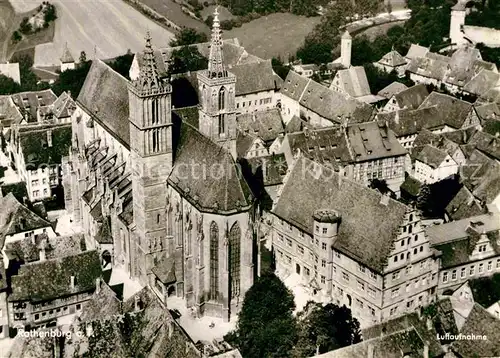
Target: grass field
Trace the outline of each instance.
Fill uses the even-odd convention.
[[[147,30],[150,30],[154,46],[166,46],[173,36],[171,32],[160,26],[120,0],[94,0],[90,1],[58,0],[53,0],[50,2],[56,6],[58,18],[55,25],[55,32],[53,42],[36,46],[35,55],[35,66],[47,66],[59,64],[59,60],[66,42],[73,56],[77,59],[81,51],[85,51],[88,59],[93,59],[95,54],[98,58],[107,59],[123,54],[129,49],[134,52],[142,50],[144,46],[144,38]],[[12,0],[12,4],[17,11],[27,11],[41,4],[32,0]]]
[[[305,38],[311,31],[316,24],[320,21],[320,17],[309,18],[288,13],[275,13],[252,21],[243,25],[239,28],[234,28],[229,31],[225,31],[223,36],[226,38],[238,38],[241,44],[250,53],[265,59],[280,55],[286,62],[289,55],[295,55],[296,51],[302,44]]]
[[[183,12],[180,5],[171,0],[139,0],[144,4],[148,6],[160,14],[164,16],[173,22],[177,25],[183,27],[193,28],[197,30],[208,34],[211,30],[204,23],[193,18]]]

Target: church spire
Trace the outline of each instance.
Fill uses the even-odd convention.
[[[223,46],[221,33],[220,24],[218,16],[218,8],[216,8],[214,14],[211,40],[209,60],[208,67],[208,78],[214,78],[227,77],[227,72],[224,65],[223,56]]]
[[[142,64],[139,76],[134,82],[134,87],[138,90],[150,93],[154,93],[162,91],[165,84],[163,80],[159,75],[156,60],[152,46],[151,41],[151,37],[149,31],[148,31],[145,38],[146,42],[145,47],[143,51],[143,64]]]

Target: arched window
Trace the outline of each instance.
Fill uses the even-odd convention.
[[[159,102],[157,99],[153,99],[151,103],[151,112],[152,124],[157,124],[159,121]]]
[[[167,214],[167,235],[171,236],[172,234],[173,236],[173,212],[172,208],[169,208]]]
[[[219,114],[218,123],[218,134],[220,135],[225,133],[225,121],[224,114]]]
[[[219,233],[217,224],[213,221],[210,226],[210,291],[209,295],[211,300],[216,300],[218,297],[218,283],[219,269],[218,271],[219,259],[218,257],[219,253]]]
[[[204,239],[202,236],[199,242],[199,266],[203,267],[204,265]]]
[[[221,110],[225,109],[225,88],[223,87],[221,87],[219,91],[218,100],[218,109]]]
[[[186,255],[189,256],[191,255],[192,245],[192,236],[194,232],[194,231],[191,225],[186,234],[187,235],[186,250]],[[185,219],[188,220],[188,218]]]
[[[229,233],[229,263],[230,285],[230,293],[232,298],[238,296],[240,292],[240,262],[241,240],[241,230],[237,221],[232,227]]]

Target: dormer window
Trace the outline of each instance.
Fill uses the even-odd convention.
[[[486,250],[486,246],[488,245],[480,245],[478,249],[479,252],[485,252]]]

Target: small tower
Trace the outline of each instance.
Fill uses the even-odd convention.
[[[466,11],[465,4],[459,1],[456,5],[452,7],[451,11],[450,30],[449,36],[452,44],[453,45],[461,46],[465,43],[464,34],[462,29],[465,23]]]
[[[326,267],[323,272],[326,277],[326,293],[330,295],[332,288],[333,252],[332,247],[338,235],[338,229],[341,219],[339,215],[335,210],[329,209],[323,209],[321,210],[316,210],[313,215],[314,225],[314,237],[321,245],[326,244],[327,250],[321,250],[321,259],[326,261]]]
[[[75,62],[68,48],[67,43],[65,43],[62,56],[61,55],[60,62],[60,69],[62,73],[66,70],[75,68]]]
[[[199,131],[216,143],[227,149],[236,160],[236,110],[235,91],[236,77],[225,68],[223,57],[223,45],[219,21],[217,7],[214,16],[208,67],[206,71],[199,71],[197,75],[199,84],[199,90],[201,94],[199,122]]]
[[[351,60],[352,42],[352,38],[348,31],[345,31],[341,38],[341,64],[347,69],[351,67]]]
[[[164,202],[167,195],[167,190],[165,182],[172,167],[172,152],[171,85],[169,79],[159,75],[157,64],[151,44],[151,39],[148,32],[146,39],[146,44],[143,54],[143,64],[137,79],[129,83],[129,114],[130,148],[132,178],[133,210],[134,221],[136,228],[134,238],[141,247],[136,253],[145,257],[134,257],[134,261],[143,265],[140,276],[141,282],[146,282],[145,274],[153,267],[150,242],[166,240],[166,223]],[[138,268],[131,267],[132,275]]]

